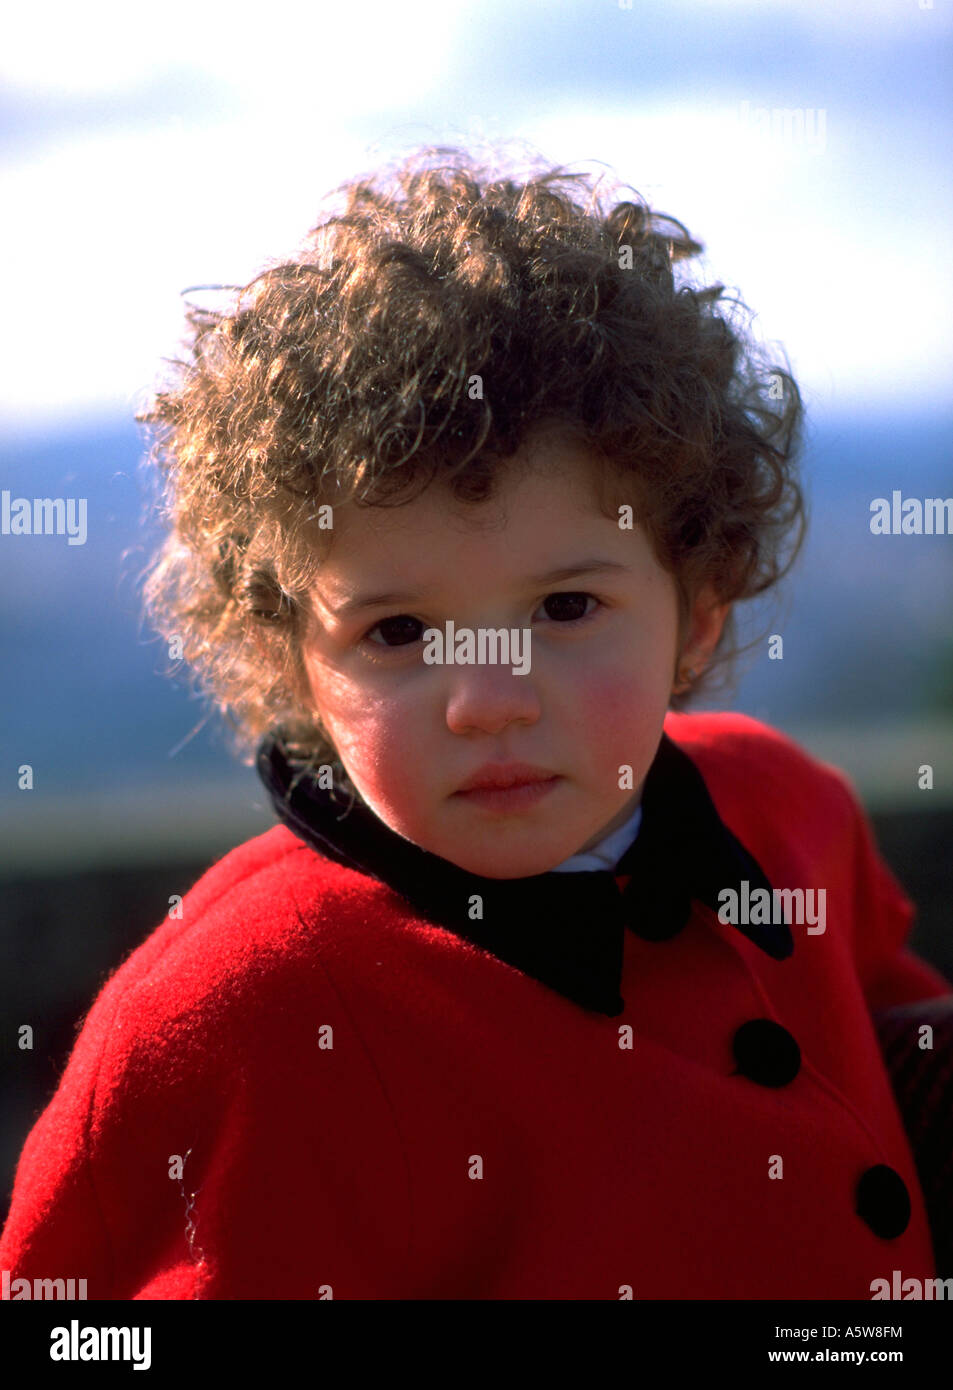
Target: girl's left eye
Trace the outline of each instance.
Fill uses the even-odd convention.
[[[566,622],[577,621],[590,616],[594,610],[585,612],[586,604],[591,600],[595,605],[599,602],[589,593],[559,592],[549,595],[543,602],[543,606],[547,611],[547,616],[558,622]]]

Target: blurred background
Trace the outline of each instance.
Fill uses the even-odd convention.
[[[783,635],[784,660],[768,661],[764,642],[743,661],[736,689],[704,707],[734,707],[774,724],[850,774],[867,804],[883,854],[919,907],[913,946],[953,979],[949,918],[953,871],[953,535],[871,535],[873,498],[953,496],[953,273],[950,261],[953,10],[946,0],[546,0],[409,0],[352,7],[275,0],[268,6],[169,0],[160,8],[93,1],[19,7],[7,14],[0,60],[0,180],[5,265],[0,488],[16,496],[87,499],[87,539],[0,533],[0,638],[4,659],[0,729],[0,1057],[0,1221],[24,1137],[54,1088],[82,1018],[103,980],[220,854],[274,823],[254,772],[230,758],[218,720],[159,672],[164,654],[141,620],[136,580],[157,537],[144,517],[139,463],[147,441],[133,419],[183,329],[183,289],[200,284],[242,283],[297,242],[319,217],[319,198],[336,184],[423,143],[464,144],[477,154],[504,141],[575,169],[613,173],[684,224],[707,248],[693,275],[720,281],[753,309],[760,341],[783,346],[811,417],[803,467],[812,521],[808,543],[779,595],[751,607],[741,630]],[[20,1024],[34,1027],[34,1052],[17,1050]],[[34,766],[34,789],[18,790],[20,764]],[[920,765],[933,766],[933,789],[918,787]]]

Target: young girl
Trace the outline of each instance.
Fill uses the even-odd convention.
[[[936,1274],[922,1190],[874,1032],[871,1011],[951,992],[944,978],[905,948],[913,909],[882,861],[849,780],[760,721],[681,708],[731,656],[733,604],[766,590],[787,571],[803,536],[804,509],[795,473],[803,410],[792,376],[767,364],[720,302],[722,288],[681,284],[672,266],[701,249],[680,224],[630,200],[610,206],[583,176],[545,169],[526,181],[488,177],[458,151],[424,151],[382,178],[345,185],[346,206],[216,312],[191,310],[191,359],[141,418],[156,425],[170,533],[145,587],[155,625],[177,646],[253,757],[281,822],[213,866],[106,984],[91,1009],[56,1093],[26,1142],[0,1247],[0,1265],[17,1279],[85,1277],[89,1299],[870,1299],[875,1280]]]

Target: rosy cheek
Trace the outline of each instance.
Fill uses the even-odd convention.
[[[653,684],[628,672],[589,676],[579,690],[577,708],[580,715],[590,729],[601,731],[601,738],[610,730],[622,731],[640,725],[652,719],[657,696]]]
[[[577,748],[582,751],[582,764],[586,769],[584,775],[592,786],[608,792],[617,786],[620,766],[632,766],[639,776],[651,761],[664,714],[664,703],[654,685],[631,672],[625,678],[615,675],[589,678],[580,694],[580,701],[573,713],[578,731]]]

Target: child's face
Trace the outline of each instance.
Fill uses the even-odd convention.
[[[378,817],[401,836],[472,873],[501,880],[545,872],[623,823],[638,804],[645,776],[656,753],[675,673],[678,635],[677,591],[672,576],[659,565],[642,529],[625,529],[599,511],[583,449],[565,437],[549,434],[534,457],[546,471],[508,470],[491,503],[457,504],[441,485],[397,509],[336,507],[330,550],[314,584],[302,656],[313,700],[352,782]],[[444,629],[450,619],[456,628],[531,629],[531,668],[515,675],[512,664],[425,664],[423,629]],[[485,764],[529,763],[559,778],[542,798],[525,807],[490,807],[457,792]],[[700,669],[720,632],[726,609],[714,609],[709,595],[697,602],[682,659]],[[358,594],[397,593],[394,599],[343,617],[334,611]],[[619,567],[558,580],[538,580],[548,572],[599,562]],[[620,767],[630,764],[632,789],[620,789]]]

